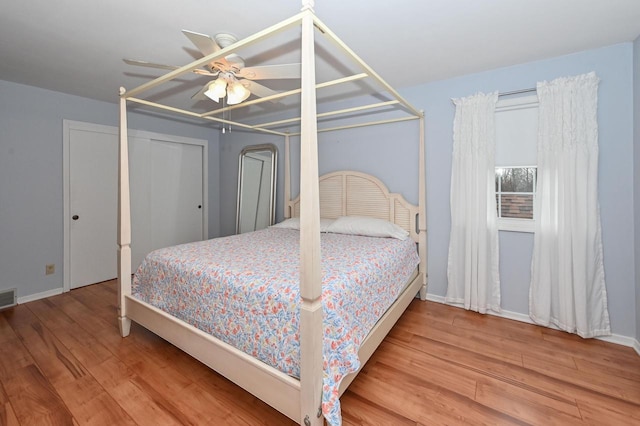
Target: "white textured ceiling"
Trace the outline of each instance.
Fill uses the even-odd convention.
[[[380,75],[395,87],[403,87],[634,40],[640,33],[640,0],[316,0],[314,9],[318,17]],[[154,0],[0,0],[0,79],[110,102],[116,102],[119,86],[132,88],[160,75],[160,71],[126,65],[122,57],[181,66],[201,56],[181,33],[182,28],[208,34],[230,32],[242,39],[295,14],[301,9],[301,0],[246,0],[228,1],[194,0],[163,1]],[[286,39],[283,45],[267,46],[245,58],[249,65],[290,62],[279,50],[286,48]],[[187,99],[207,79],[196,80],[174,87],[172,96],[180,95]]]

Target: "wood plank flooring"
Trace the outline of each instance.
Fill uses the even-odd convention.
[[[490,316],[485,316],[434,303],[415,300],[341,399],[344,425],[454,425],[458,424],[539,425],[640,425],[640,358],[633,349],[596,340],[584,340],[574,335]],[[116,281],[109,281],[0,311],[0,425],[289,425],[293,422],[155,335],[134,324],[129,338],[120,338],[116,318]]]

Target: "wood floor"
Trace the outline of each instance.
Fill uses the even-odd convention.
[[[586,340],[560,332],[490,316],[485,316],[438,304],[415,300],[342,398],[344,425],[415,425],[496,424],[569,425],[573,424],[616,425],[640,424],[640,357],[632,349],[595,340]],[[291,421],[172,346],[134,323],[130,337],[122,339],[117,332],[115,282],[111,281],[0,311],[0,425],[163,425],[182,424],[205,425],[290,425]]]

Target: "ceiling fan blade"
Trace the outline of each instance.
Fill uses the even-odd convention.
[[[190,39],[190,40],[198,49],[205,56],[216,52],[220,50],[221,48],[211,36],[187,30],[182,30],[183,34]]]
[[[277,94],[277,92],[262,85],[253,81],[244,79],[240,80],[243,86],[247,88],[252,94],[258,97],[265,97]]]
[[[243,68],[236,74],[237,76],[252,80],[279,79],[299,79],[301,75],[301,64],[297,63],[290,64],[272,65],[248,67]]]
[[[186,30],[182,30],[183,34],[196,46],[201,53],[205,56],[218,52],[221,48],[217,43],[211,36]],[[218,58],[213,62],[208,65],[213,69],[218,68],[218,64],[228,68],[228,64],[225,58]]]
[[[155,63],[144,61],[139,60],[127,59],[126,58],[122,60],[129,65],[140,66],[141,66],[160,69],[173,70],[180,68],[176,66]]]
[[[129,65],[148,67],[152,68],[170,70],[175,70],[179,68],[178,66],[168,65],[149,62],[146,61],[127,59],[126,58],[122,60]],[[199,75],[213,76],[217,76],[219,72],[212,72],[207,70],[201,69],[195,69],[191,71]]]
[[[197,92],[193,95],[192,94],[191,99],[196,100],[203,100],[208,99],[204,94],[208,89],[210,83],[207,83]]]

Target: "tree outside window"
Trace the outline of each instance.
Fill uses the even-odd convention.
[[[529,219],[533,219],[533,206],[535,194],[537,171],[537,167],[498,167],[496,170],[496,190],[497,214],[499,218]]]

